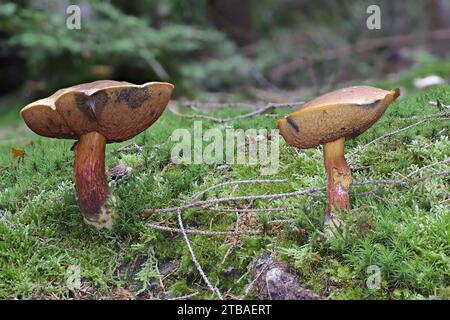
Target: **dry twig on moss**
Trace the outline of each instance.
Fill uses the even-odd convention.
[[[178,111],[173,106],[169,106],[169,110],[174,114],[181,117],[189,119],[203,119],[212,121],[218,123],[223,123],[235,120],[250,118],[260,115],[272,110],[279,108],[292,108],[301,106],[305,102],[292,102],[290,103],[268,103],[263,107],[254,111],[244,114],[233,117],[225,118],[218,118],[203,114],[185,114]],[[227,106],[231,107],[239,104],[230,104]],[[251,106],[251,104],[242,104],[244,105]]]
[[[414,120],[418,120],[437,119],[446,119],[450,118],[450,112],[446,111],[447,112],[444,112],[428,115],[414,116],[402,118],[398,118],[398,120],[407,121]]]
[[[241,201],[251,201],[264,199],[269,200],[291,197],[303,195],[310,196],[318,192],[324,191],[326,187],[319,187],[315,188],[306,189],[292,192],[273,194],[261,195],[236,196],[232,197],[216,198],[199,201],[192,202],[178,207],[174,207],[157,209],[148,209],[144,210],[144,215],[147,211],[153,213],[160,213],[177,211],[179,209],[183,210],[188,209],[194,207],[199,207],[226,202]],[[376,180],[372,181],[356,182],[352,183],[353,186],[376,185],[396,185],[405,186],[408,184],[404,181],[400,180]]]
[[[187,300],[196,296],[199,295],[199,292],[195,292],[187,295],[182,296],[169,299],[170,300]]]
[[[229,185],[244,184],[253,184],[274,183],[286,183],[289,181],[286,179],[279,179],[269,180],[258,179],[254,180],[238,180],[230,181],[218,184],[207,188],[193,195],[191,199],[191,202],[196,200],[204,194],[212,190]]]
[[[434,120],[438,120],[447,119],[449,115],[450,114],[444,113],[446,114],[433,115],[433,117],[424,118],[421,120],[415,123],[399,129],[391,132],[386,133],[379,137],[362,146],[356,148],[356,150],[352,152],[349,156],[349,158],[353,157],[354,155],[359,153],[365,149],[369,146],[376,143],[377,142],[384,139],[395,135],[415,127],[420,125],[426,122]]]
[[[443,164],[450,163],[450,157],[444,160],[435,162],[422,167],[408,174],[407,177],[408,178],[426,169],[439,165]]]
[[[215,231],[205,230],[189,229],[185,229],[186,234],[202,235],[213,236],[233,236],[241,234],[241,232],[231,231]],[[147,225],[151,228],[153,229],[170,232],[177,233],[182,233],[182,230],[178,228],[168,227],[155,223],[148,223]],[[256,232],[253,234],[257,234]]]
[[[450,105],[447,105],[442,103],[438,100],[434,101],[431,101],[427,102],[431,105],[436,106],[440,109],[443,110],[450,110]]]
[[[223,297],[221,293],[217,287],[213,287],[208,278],[204,272],[196,257],[190,242],[185,231],[182,219],[182,210],[178,208],[177,212],[178,216],[178,220],[180,228],[182,234],[189,251],[192,259],[197,269],[210,290],[211,290],[213,294],[217,295],[219,299],[223,300]]]
[[[240,208],[214,208],[206,207],[207,206],[203,207],[202,208],[209,211],[228,212],[236,212],[240,213],[251,212],[267,212],[286,211],[291,210],[296,208],[283,207],[271,208],[246,208],[248,209]]]
[[[295,196],[304,195],[310,195],[316,192],[326,190],[323,186],[322,188],[314,188],[293,192],[276,194],[262,195],[239,196],[231,197],[217,198],[200,201],[193,202],[182,206],[169,208],[157,209],[148,209],[144,211],[150,210],[155,213],[171,212],[176,211],[179,209],[183,210],[194,207],[200,207],[205,205],[214,204],[225,202],[240,201],[247,200],[245,201],[250,201],[264,199],[275,199]]]

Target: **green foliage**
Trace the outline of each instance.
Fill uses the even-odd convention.
[[[17,49],[19,54],[28,62],[32,79],[50,81],[50,88],[66,83],[83,82],[96,77],[91,72],[91,67],[98,64],[111,65],[131,65],[143,69],[142,81],[158,78],[167,78],[170,71],[172,81],[188,75],[179,73],[180,59],[186,63],[192,60],[195,52],[220,50],[221,45],[228,43],[222,34],[212,29],[171,23],[165,24],[159,28],[152,27],[144,20],[134,16],[125,14],[111,4],[101,1],[92,1],[86,13],[82,11],[81,28],[72,30],[66,27],[66,14],[58,14],[50,10],[39,10],[8,3],[0,5],[0,30],[10,35],[3,44]]]

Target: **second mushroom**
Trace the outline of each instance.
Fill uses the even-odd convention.
[[[82,84],[59,90],[50,97],[36,101],[28,105],[21,110],[21,115],[29,128],[37,134],[45,137],[77,140],[74,150],[75,151],[74,172],[77,201],[86,223],[99,228],[112,228],[113,215],[107,204],[110,194],[105,174],[105,147],[106,143],[120,142],[128,140],[145,130],[155,122],[163,112],[170,98],[174,87],[171,83],[152,82],[141,85],[135,85],[131,83],[105,80]]]
[[[324,224],[326,226],[333,222],[337,222],[334,212],[338,210],[345,210],[350,208],[349,197],[349,188],[352,182],[351,171],[344,156],[345,141],[356,137],[372,126],[383,114],[387,108],[400,94],[399,89],[389,91],[367,86],[355,86],[334,91],[318,97],[301,106],[299,110],[278,121],[277,125],[283,137],[289,145],[299,148],[311,148],[323,145],[324,162],[327,178],[327,192],[328,202],[325,214]]]

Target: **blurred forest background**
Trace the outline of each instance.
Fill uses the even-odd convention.
[[[47,95],[59,88],[79,83],[108,78],[139,83],[158,80],[167,80],[177,84],[176,96],[197,97],[200,92],[209,92],[208,100],[215,99],[214,92],[233,92],[266,100],[291,100],[288,91],[311,96],[348,82],[365,82],[377,80],[405,80],[399,84],[409,86],[412,78],[432,74],[448,79],[450,72],[450,60],[446,60],[450,51],[450,0],[389,1],[267,0],[110,0],[75,1],[59,0],[19,0],[11,2],[0,2],[0,96],[15,94],[23,103]],[[370,4],[377,4],[381,9],[381,30],[369,30],[366,25],[367,16],[366,9]],[[67,7],[75,3],[81,7],[81,30],[66,28]]]

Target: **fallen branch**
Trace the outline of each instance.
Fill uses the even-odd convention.
[[[434,114],[422,116],[415,116],[403,118],[399,118],[397,119],[405,121],[412,120],[418,120],[437,119],[445,119],[450,118],[450,112],[446,111],[448,112],[445,112]]]
[[[236,208],[213,208],[205,207],[203,208],[210,211],[229,212],[236,212],[240,213],[255,212],[266,212],[285,211],[294,209],[296,208],[281,207],[283,208],[250,208],[246,209]]]
[[[130,151],[131,150],[135,150],[139,153],[142,153],[143,151],[143,147],[142,147],[137,144],[133,142],[133,143],[128,144],[117,149],[116,151],[119,152],[125,152],[125,153]]]
[[[285,193],[261,195],[236,196],[232,197],[216,198],[199,201],[192,202],[188,204],[177,207],[166,208],[156,209],[148,209],[144,210],[144,215],[148,212],[154,213],[158,213],[171,212],[176,211],[180,209],[183,210],[188,209],[194,207],[198,207],[225,202],[240,201],[251,201],[264,199],[269,200],[277,199],[282,198],[293,197],[303,195],[311,196],[315,193],[323,191],[327,188],[323,187],[319,187],[317,188],[313,188],[291,192]],[[356,182],[352,183],[353,186],[376,185],[382,184],[387,185],[397,185],[406,186],[407,182],[399,180],[373,180],[375,181]]]
[[[354,186],[358,186],[375,185],[394,185],[407,186],[407,182],[400,180],[375,180],[371,181],[355,182],[354,182],[350,185]]]
[[[265,180],[258,179],[256,180],[238,180],[230,181],[218,184],[210,187],[193,195],[190,202],[194,201],[206,193],[217,188],[229,185],[240,184],[253,184],[274,183],[287,183],[288,181],[289,180],[285,179]]]
[[[417,179],[414,181],[415,183],[420,182],[432,177],[439,176],[443,176],[448,175],[450,174],[450,170],[445,170],[443,171],[431,174],[421,178]]]
[[[225,119],[219,118],[216,118],[211,116],[200,114],[184,114],[175,109],[171,106],[168,107],[168,108],[170,112],[175,115],[188,119],[203,119],[208,120],[219,123],[222,123],[228,120]]]
[[[249,118],[257,116],[271,110],[279,108],[297,108],[304,104],[304,102],[293,102],[289,103],[269,103],[264,107],[258,110],[242,115],[238,116],[234,118],[231,118],[232,120]]]
[[[205,230],[189,229],[185,229],[186,234],[202,235],[213,236],[229,236],[242,234],[242,232],[234,231],[211,231]],[[153,229],[170,232],[178,233],[182,233],[182,230],[178,228],[168,227],[160,225],[156,223],[148,223],[147,225],[151,228]],[[254,232],[252,233],[256,234],[258,233]]]
[[[436,106],[440,109],[443,110],[450,110],[450,105],[447,105],[442,103],[438,100],[434,101],[431,101],[427,102],[431,105]]]
[[[435,120],[439,120],[442,118],[440,117],[433,117],[431,118],[425,118],[415,123],[399,129],[385,134],[377,138],[362,146],[357,148],[354,152],[349,155],[349,158],[360,152],[365,149],[369,146],[379,141],[387,138],[405,131],[417,126],[428,121]]]
[[[177,210],[179,226],[184,239],[190,253],[193,261],[197,269],[210,290],[211,290],[213,294],[218,295],[219,299],[223,300],[223,296],[222,295],[217,287],[213,287],[209,280],[205,274],[196,257],[189,240],[183,225],[182,216],[182,211],[183,210],[179,209]]]
[[[16,227],[16,225],[9,220],[6,215],[6,212],[1,209],[0,210],[0,221],[2,221],[12,229]]]
[[[221,262],[222,266],[224,264],[228,256],[232,253],[238,242],[238,237],[236,237],[231,241],[233,242],[231,246],[228,249],[223,258]],[[241,215],[237,212],[235,212],[236,216],[235,229],[236,233],[238,233],[240,228],[241,219]]]
[[[248,295],[253,288],[255,284],[266,270],[269,266],[268,264],[267,264],[263,266],[259,272],[250,283],[248,286],[244,291],[242,295],[239,299],[240,300],[245,300]]]
[[[200,294],[198,293],[200,292],[196,292],[186,295],[182,296],[169,299],[170,300],[186,300],[194,297]]]
[[[295,218],[291,219],[276,219],[268,221],[267,220],[267,224],[280,224],[285,223],[294,222],[298,219],[294,219]]]
[[[443,164],[450,163],[450,157],[446,159],[441,161],[435,162],[420,168],[412,172],[407,175],[408,178],[426,169],[439,165]]]
[[[266,104],[257,103],[239,102],[233,103],[235,102],[228,102],[224,103],[216,102],[206,102],[187,100],[173,101],[177,105],[185,106],[191,109],[196,111],[201,110],[224,109],[228,108],[241,109],[257,109],[261,108]]]
[[[210,199],[202,201],[198,201],[181,206],[177,207],[158,209],[148,209],[144,210],[144,214],[148,210],[153,213],[159,213],[176,211],[179,209],[183,210],[194,207],[198,206],[202,206],[210,204],[215,204],[224,202],[237,201],[241,201],[246,200],[251,201],[263,199],[275,199],[295,196],[304,195],[309,195],[316,192],[325,190],[325,186],[321,188],[315,188],[293,192],[276,194],[262,195],[239,196],[231,197],[220,198]]]
[[[189,119],[203,119],[208,120],[219,123],[229,122],[230,121],[249,118],[257,116],[277,108],[292,108],[301,106],[305,102],[292,102],[290,103],[268,103],[263,107],[257,110],[245,114],[227,118],[218,118],[203,114],[185,114],[178,111],[173,106],[169,106],[169,110],[174,114],[181,117]],[[229,108],[238,105],[236,104],[229,104]],[[247,106],[252,106],[249,104],[243,104]]]

